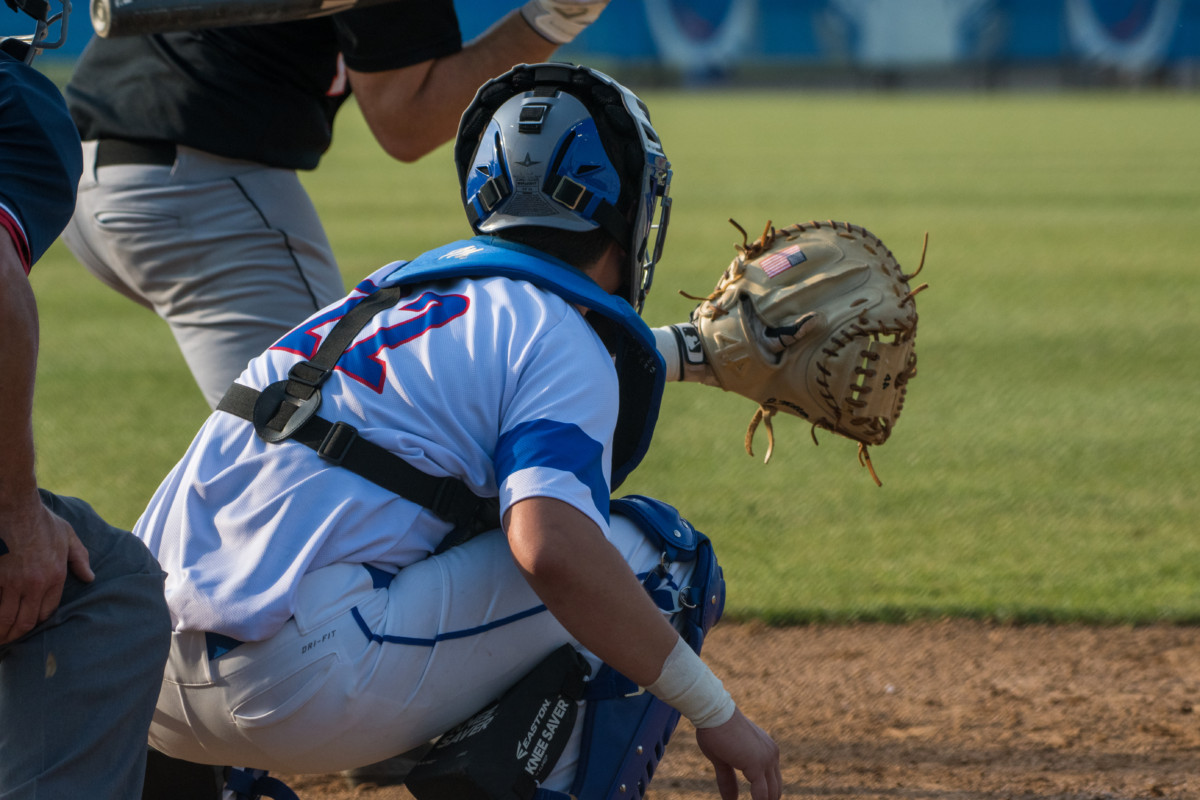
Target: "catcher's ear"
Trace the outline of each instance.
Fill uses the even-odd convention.
[[[616,294],[622,289],[625,282],[625,265],[628,258],[624,249],[616,241],[608,241],[602,256],[592,265],[584,270],[605,291],[610,294]]]

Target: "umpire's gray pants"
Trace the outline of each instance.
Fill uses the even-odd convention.
[[[163,572],[142,542],[129,533],[106,524],[84,501],[42,492],[43,503],[70,524],[87,549],[96,580],[87,584],[68,574],[59,608],[27,635],[0,648],[0,800],[57,800],[69,798],[96,800],[128,800],[140,797],[145,770],[148,729],[159,692],[170,639],[170,619],[163,592]]]
[[[69,248],[91,273],[115,290],[156,312],[168,323],[192,373],[210,406],[214,406],[249,361],[313,312],[345,295],[343,281],[317,213],[295,172],[215,156],[180,145],[172,166],[125,164],[96,167],[96,141],[83,143],[84,165],[75,214],[62,237]]]

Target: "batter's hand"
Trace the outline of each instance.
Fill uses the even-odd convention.
[[[521,9],[522,15],[531,28],[544,38],[556,45],[566,44],[572,41],[585,29],[596,20],[608,4],[609,0],[528,0]]]
[[[94,578],[87,550],[68,523],[37,502],[19,510],[0,512],[0,540],[3,544],[0,557],[0,644],[7,644],[23,636],[50,616],[59,605],[68,568],[80,581],[91,582]]]
[[[782,781],[778,747],[771,737],[743,715],[740,710],[736,710],[733,717],[717,727],[696,729],[696,737],[700,750],[713,763],[718,787],[722,800],[736,800],[739,794],[737,773],[739,770],[750,784],[752,800],[777,800],[782,797]]]

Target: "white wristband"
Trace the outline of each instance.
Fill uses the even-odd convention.
[[[595,21],[607,5],[610,0],[574,0],[529,0],[521,9],[521,13],[525,20],[539,35],[553,43],[560,45],[570,42],[589,25]]]
[[[654,336],[656,348],[663,357],[666,365],[666,382],[681,381],[718,385],[707,362],[699,334],[695,325],[689,322],[654,328],[652,332]]]
[[[652,328],[656,348],[663,357],[666,367],[665,381],[670,382],[683,380],[682,354],[677,337],[672,326]]]
[[[665,661],[659,678],[645,689],[673,707],[689,719],[696,728],[709,728],[721,725],[732,717],[736,709],[736,704],[722,683],[700,658],[682,639],[678,639],[673,649]]]

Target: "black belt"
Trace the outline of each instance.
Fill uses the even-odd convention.
[[[150,141],[137,141],[118,139],[102,139],[97,141],[96,167],[119,165],[149,165],[172,166],[176,158],[176,145],[170,142]]]

